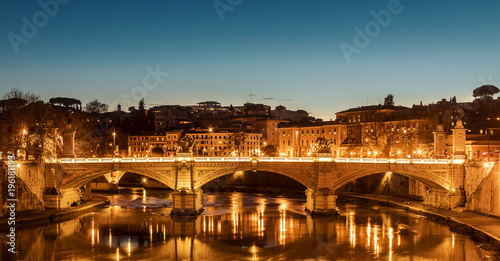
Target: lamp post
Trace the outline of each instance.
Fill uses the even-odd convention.
[[[491,130],[487,129],[487,148],[488,152],[487,157],[487,162],[489,162],[490,158],[489,159],[490,153],[490,131]]]
[[[22,136],[22,142],[24,149],[23,148],[25,156],[24,154],[25,159],[29,158],[27,156],[27,144],[28,144],[26,136],[27,132],[27,130],[25,129],[23,129]]]
[[[209,142],[210,140],[209,144],[210,146],[209,148],[209,156],[213,156],[213,151],[212,137],[212,133],[213,129],[211,128],[209,128]],[[212,153],[210,153],[211,152],[212,150]]]
[[[113,137],[113,156],[116,156],[116,145],[115,140],[116,136],[116,132],[114,132],[112,133]]]

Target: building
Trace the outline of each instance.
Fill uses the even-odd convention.
[[[304,157],[311,156],[311,152],[310,149],[312,144],[320,137],[332,140],[333,145],[332,150],[332,156],[336,157],[340,155],[341,157],[340,145],[346,137],[346,125],[336,122],[324,122],[324,123],[307,126],[295,125],[278,128],[279,136],[279,144],[278,149],[281,156],[296,157]]]
[[[274,119],[259,119],[254,122],[254,128],[256,132],[264,134],[263,135],[263,145],[264,147],[270,145],[274,146],[277,148],[279,145],[279,137],[280,137],[278,128],[280,124],[286,123],[290,123],[289,122],[288,120]]]
[[[191,118],[191,114],[190,109],[191,108],[177,105],[166,105],[162,106],[158,106],[151,109],[154,115],[155,127],[155,132],[164,131],[168,129],[174,129],[181,128],[192,123]]]
[[[206,129],[198,131],[188,132],[184,136],[190,137],[198,141],[198,155],[207,156],[244,156],[259,155],[262,144],[262,133],[247,133],[241,132],[244,140],[238,149],[234,145],[235,136],[241,133],[236,132],[229,132],[211,131],[211,129]]]
[[[309,115],[306,111],[302,110],[293,111],[289,110],[287,110],[285,106],[280,105],[276,107],[275,108],[275,109],[271,111],[271,115],[276,118],[286,120],[288,120],[292,122],[299,122],[303,119],[309,117]]]
[[[283,156],[306,156],[311,154],[311,145],[320,137],[332,140],[332,156],[337,157],[419,157],[427,155],[431,147],[433,128],[428,127],[431,122],[412,113],[412,109],[401,106],[390,106],[376,105],[354,108],[336,113],[336,120],[331,122],[313,123],[306,125],[294,125],[279,128],[280,132],[279,151]]]
[[[180,132],[174,132],[148,133],[144,132],[136,135],[130,135],[128,138],[128,156],[133,157],[148,157],[159,156],[168,157],[175,156],[175,142],[178,140],[182,133]],[[154,150],[156,148],[161,148],[164,152],[159,153]]]

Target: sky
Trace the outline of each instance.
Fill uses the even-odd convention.
[[[202,101],[215,100],[224,106],[241,105],[249,101],[275,106],[283,105],[292,110],[304,109],[314,116],[328,120],[338,111],[365,105],[382,103],[385,96],[393,94],[396,105],[425,104],[456,96],[459,101],[471,101],[473,89],[484,84],[500,84],[500,36],[498,32],[500,1],[486,0],[471,1],[377,0],[368,1],[354,0],[146,0],[141,1],[123,0],[37,0],[0,1],[0,98],[13,87],[38,94],[46,101],[54,97],[68,97],[80,99],[83,105],[96,99],[109,105],[111,110],[119,103],[125,108],[138,105],[140,98],[144,98],[147,107],[163,104],[192,105]]]

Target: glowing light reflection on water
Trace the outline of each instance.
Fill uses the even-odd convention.
[[[23,250],[18,256],[21,261],[36,255],[45,259],[103,260],[138,259],[148,260],[155,259],[177,260],[182,259],[205,260],[258,260],[275,258],[284,259],[353,259],[362,260],[371,259],[394,260],[404,259],[425,260],[450,260],[458,256],[467,256],[466,260],[480,260],[493,253],[478,248],[475,243],[465,236],[450,232],[447,227],[422,217],[391,209],[339,201],[338,206],[345,215],[334,218],[312,218],[304,213],[305,198],[290,198],[250,193],[222,193],[204,196],[205,212],[194,218],[173,217],[169,216],[172,200],[169,191],[134,189],[120,191],[119,195],[111,195],[111,207],[64,222],[18,232],[18,247]],[[3,238],[2,261],[8,255]]]

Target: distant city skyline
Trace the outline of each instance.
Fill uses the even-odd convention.
[[[192,105],[204,101],[215,100],[226,106],[243,104],[251,99],[255,103],[263,103],[274,107],[281,104],[292,110],[302,109],[310,112],[312,116],[329,120],[335,112],[362,105],[382,103],[387,94],[393,94],[397,105],[411,106],[420,102],[429,103],[456,96],[458,101],[471,101],[473,89],[482,84],[499,84],[500,36],[496,32],[500,19],[497,13],[500,1],[449,1],[433,2],[401,0],[377,1],[245,1],[144,1],[140,2],[43,0],[37,1],[0,2],[0,34],[4,36],[0,42],[0,86],[2,96],[14,87],[38,94],[46,101],[53,97],[73,97],[81,100],[83,105],[96,99],[109,105],[111,111],[118,102],[124,107],[138,105],[140,98],[144,98],[148,108],[158,104]]]

